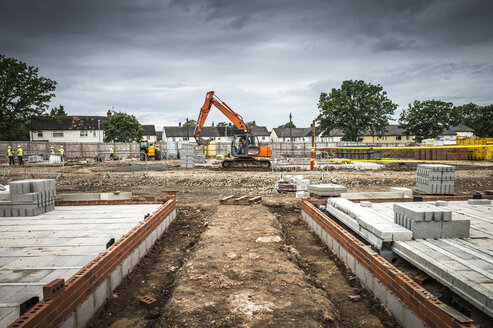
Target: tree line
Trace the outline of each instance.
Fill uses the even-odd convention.
[[[32,128],[32,122],[40,120],[55,121],[67,114],[62,104],[48,112],[51,99],[55,97],[56,81],[48,78],[38,76],[38,68],[0,54],[0,140],[29,140],[29,132]],[[322,92],[319,97],[317,122],[323,132],[322,136],[330,136],[335,129],[343,131],[345,141],[359,141],[364,134],[380,137],[385,134],[388,125],[398,106],[389,99],[382,86],[369,83],[359,80],[345,80],[339,89],[332,89],[329,94]],[[481,106],[472,103],[454,107],[452,103],[433,99],[421,101],[416,100],[403,110],[399,118],[399,125],[403,128],[406,135],[413,135],[419,143],[423,139],[438,137],[444,130],[456,125],[463,124],[473,128],[477,137],[493,137],[493,105]],[[105,141],[129,142],[139,140],[144,132],[135,116],[117,112],[104,122]],[[296,127],[291,121],[278,127]],[[194,127],[196,123],[195,120],[189,120],[186,125]],[[255,121],[247,122],[247,126],[257,126]],[[217,126],[225,126],[226,122],[220,122]]]
[[[330,93],[321,93],[318,104],[319,113],[317,121],[325,137],[329,136],[337,129],[342,131],[344,135],[342,141],[360,141],[363,135],[368,134],[372,136],[382,137],[386,132],[389,122],[398,106],[389,99],[382,86],[369,83],[359,80],[345,80],[339,89],[332,89]],[[493,105],[481,106],[472,103],[460,106],[455,106],[451,103],[433,99],[423,101],[415,100],[402,111],[399,117],[399,125],[404,131],[404,135],[415,136],[417,142],[430,138],[436,138],[442,134],[445,129],[462,124],[466,125],[474,130],[474,134],[479,137],[493,137]]]

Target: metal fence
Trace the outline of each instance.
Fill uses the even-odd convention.
[[[311,151],[306,151],[301,150],[297,151],[285,151],[278,153],[278,156],[272,160],[271,164],[272,172],[301,172],[301,171],[305,172],[310,171],[311,163]],[[330,164],[334,163],[331,159],[331,155],[329,152],[316,150],[318,151],[314,151],[314,172],[325,173],[328,171]]]
[[[0,155],[0,178],[2,178],[10,176],[10,172],[9,159],[7,155]]]
[[[98,170],[100,175],[104,178],[113,175],[138,175],[147,176],[149,169],[148,162],[148,158],[146,154],[142,152],[115,152],[112,154],[108,152],[98,153],[95,160],[98,162]]]
[[[57,178],[63,174],[65,170],[65,161],[60,154],[42,153],[25,153],[23,157],[23,167],[26,177],[38,178],[39,177],[52,177]]]

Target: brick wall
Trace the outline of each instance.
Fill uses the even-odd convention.
[[[24,314],[16,321],[10,325],[11,328],[30,327],[56,327],[60,325],[73,315],[74,311],[87,302],[88,298],[97,292],[101,287],[105,288],[108,283],[108,288],[113,289],[111,277],[115,270],[139,248],[146,240],[176,209],[176,199],[174,195],[168,195],[164,197],[156,197],[152,199],[147,197],[135,198],[130,201],[94,201],[99,205],[103,203],[108,204],[129,204],[160,203],[166,199],[165,203],[156,211],[124,235],[105,251],[65,282],[63,293],[51,300],[43,300]],[[63,205],[88,205],[94,202],[63,202]],[[82,325],[74,324],[74,327]],[[97,306],[92,307],[97,310]],[[101,306],[103,302],[97,305]]]
[[[434,296],[367,246],[318,209],[307,199],[302,199],[302,209],[304,218],[325,243],[335,252],[358,277],[364,286],[375,294],[382,302],[388,306],[396,319],[406,326],[413,327],[427,326],[432,327],[475,327],[471,320],[440,301]]]

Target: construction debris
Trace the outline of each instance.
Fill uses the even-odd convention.
[[[238,197],[233,195],[231,195],[220,199],[220,204],[227,205],[246,205],[251,204],[258,203],[262,200],[262,196],[253,196],[255,197],[249,196],[242,196]]]

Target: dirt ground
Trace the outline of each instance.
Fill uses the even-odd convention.
[[[227,171],[206,167],[186,170],[177,167],[177,162],[167,161],[155,164],[165,164],[166,170],[151,170],[146,177],[134,171],[132,175],[111,174],[103,178],[96,164],[66,165],[64,175],[57,179],[57,193],[130,191],[139,195],[153,195],[174,191],[177,196],[178,216],[169,229],[135,269],[123,282],[89,326],[94,327],[300,327],[399,327],[386,308],[360,287],[357,278],[346,270],[334,254],[323,245],[300,218],[299,202],[292,193],[277,193],[273,187],[281,173],[254,171]],[[392,164],[380,170],[349,170],[340,168],[310,175],[306,172],[300,172],[313,183],[337,183],[347,186],[349,191],[387,191],[392,186],[415,188],[416,164]],[[493,163],[467,163],[456,166],[455,194],[471,194],[493,189]],[[262,203],[254,206],[233,206],[219,205],[219,198],[231,195],[263,195]],[[150,309],[140,306],[138,298],[147,294],[157,299],[156,305]],[[24,178],[19,169],[10,179]],[[8,178],[0,178],[0,183],[7,184]],[[120,167],[128,164],[114,163]]]

